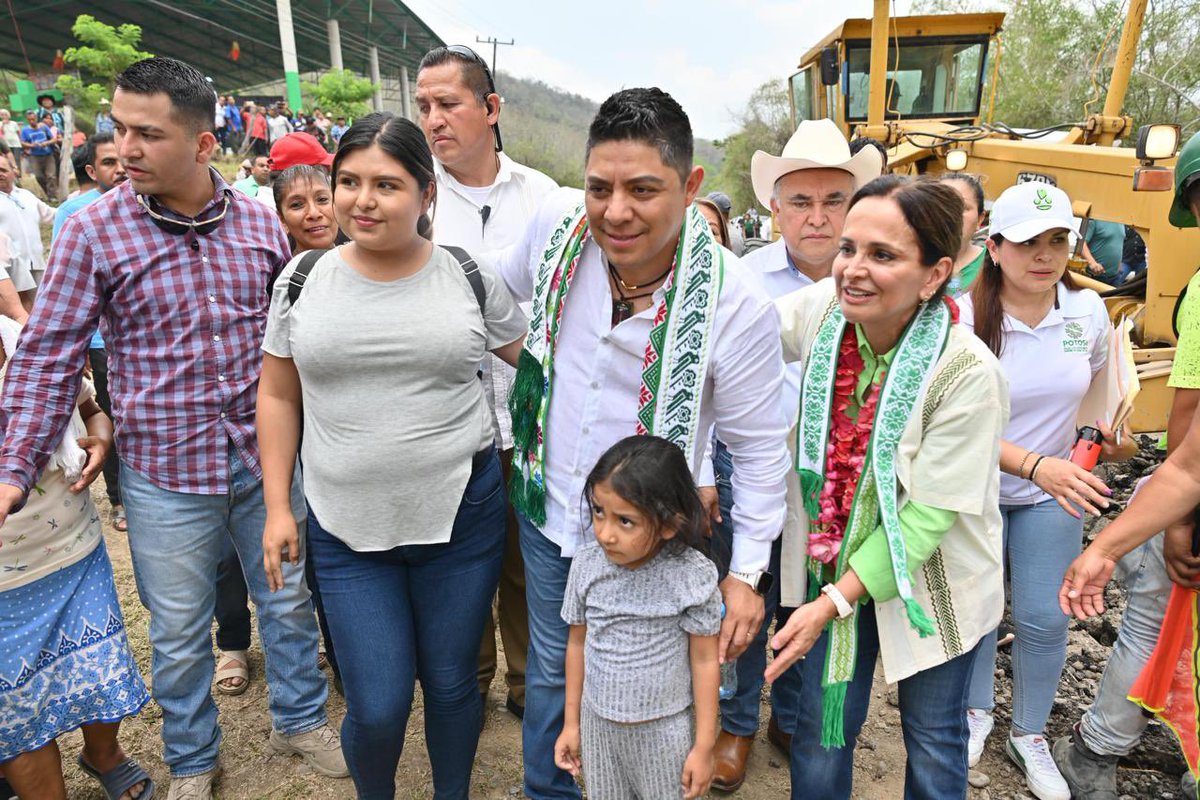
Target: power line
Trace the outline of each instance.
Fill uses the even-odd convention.
[[[493,37],[489,37],[485,39],[476,36],[477,43],[490,44],[493,48],[493,54],[491,66],[491,70],[494,82],[496,74],[496,58],[498,46],[510,46],[515,44],[515,40],[511,39],[508,41],[500,41]]]

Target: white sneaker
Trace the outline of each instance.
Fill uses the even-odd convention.
[[[1041,735],[1014,736],[1010,734],[1007,743],[1007,751],[1010,758],[1024,771],[1027,787],[1039,800],[1071,800],[1070,789],[1060,773],[1054,761],[1045,738]]]
[[[989,712],[977,709],[968,709],[967,713],[970,734],[968,748],[969,766],[974,767],[978,764],[986,745],[987,738],[993,730],[994,724],[994,718]]]

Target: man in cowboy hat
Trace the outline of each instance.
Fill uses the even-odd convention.
[[[851,196],[860,187],[881,174],[884,162],[878,149],[868,147],[852,155],[847,142],[832,120],[802,121],[779,157],[757,150],[751,161],[752,185],[759,202],[771,209],[782,238],[745,255],[740,262],[773,299],[829,277]],[[767,631],[779,600],[779,589],[775,587],[765,595],[765,616],[760,632],[738,661],[738,688],[733,698],[721,701],[722,727],[715,750],[714,788],[732,791],[744,782],[748,755],[759,724],[759,696],[763,679]],[[786,754],[794,727],[799,694],[798,671],[790,670],[772,686],[772,714],[768,727],[768,740]],[[733,540],[730,485],[734,464],[723,444],[717,441],[715,463],[722,521],[715,525],[714,550],[719,553]],[[782,399],[785,417],[791,422],[797,417],[802,370],[799,364],[787,365]],[[779,544],[777,540],[772,555],[771,574],[778,574]]]

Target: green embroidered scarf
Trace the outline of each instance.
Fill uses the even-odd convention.
[[[690,456],[695,447],[704,382],[711,348],[711,333],[724,270],[723,254],[701,213],[691,205],[684,218],[671,274],[663,285],[662,301],[657,306],[643,361],[635,434],[654,434],[673,442]],[[516,509],[537,525],[545,525],[547,431],[545,426],[551,400],[554,357],[568,293],[590,234],[583,203],[562,218],[544,247],[536,272],[529,328],[509,402],[515,451],[510,499]]]
[[[883,381],[863,471],[855,496],[832,580],[839,580],[848,568],[849,559],[881,518],[891,557],[892,571],[911,626],[923,637],[934,634],[935,627],[913,597],[906,550],[898,514],[895,459],[898,443],[947,341],[952,322],[951,313],[943,301],[922,304],[900,338],[891,366]],[[820,514],[819,498],[825,482],[824,474],[837,364],[842,339],[847,323],[836,299],[825,312],[809,354],[802,385],[796,446],[796,469],[799,474],[803,501],[811,526]],[[853,616],[832,622],[822,681],[822,746],[844,747],[843,706],[849,681],[853,677],[857,651],[857,604]],[[813,579],[809,589],[818,590],[822,576],[806,557]]]

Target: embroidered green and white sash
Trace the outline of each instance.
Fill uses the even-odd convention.
[[[679,446],[689,457],[694,451],[700,416],[700,406],[711,347],[711,333],[724,273],[723,251],[716,243],[702,214],[692,205],[684,218],[671,273],[662,287],[662,299],[656,308],[643,362],[638,411],[633,433],[658,435]],[[545,525],[547,418],[550,405],[555,352],[568,293],[590,234],[583,203],[559,221],[543,250],[537,270],[529,328],[509,402],[512,418],[515,453],[510,499],[515,508],[537,525]]]
[[[853,553],[881,519],[888,544],[893,575],[911,625],[922,637],[934,634],[934,626],[913,596],[905,544],[899,521],[895,462],[897,448],[904,430],[946,344],[952,322],[951,314],[944,302],[923,303],[905,329],[882,385],[863,471],[855,496],[834,575],[834,582],[844,574]],[[838,356],[847,323],[836,298],[825,312],[809,354],[802,386],[796,446],[796,461],[806,513],[812,525],[820,513],[819,498],[825,482],[826,457]],[[857,652],[857,605],[853,617],[832,622],[823,675],[823,710],[822,743],[825,747],[843,747],[843,707],[846,689],[853,676]],[[819,581],[812,581],[812,589],[819,589]]]

